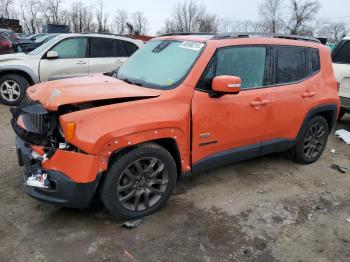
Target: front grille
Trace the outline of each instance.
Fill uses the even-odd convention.
[[[46,133],[48,129],[48,125],[46,121],[46,115],[40,114],[33,114],[29,113],[27,114],[23,114],[22,116],[23,122],[27,131],[40,134]]]
[[[53,128],[52,124],[55,117],[55,115],[45,109],[41,104],[37,103],[33,103],[22,107],[12,108],[10,110],[13,116],[11,120],[11,124],[16,134],[23,140],[31,144],[36,145],[45,145],[47,142]]]

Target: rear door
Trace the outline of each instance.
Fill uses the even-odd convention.
[[[90,44],[89,73],[91,74],[96,73],[100,73],[109,72],[115,69],[123,64],[127,59],[129,55],[128,55],[127,51],[122,42],[122,40],[110,38],[103,38],[97,37],[90,39]]]
[[[88,75],[89,69],[89,61],[86,55],[87,53],[87,37],[75,37],[73,38],[64,39],[57,44],[52,48],[48,51],[56,51],[59,57],[54,59],[48,59],[45,54],[41,60],[39,69],[41,82],[52,80],[81,76]]]
[[[269,145],[271,141],[290,142],[295,139],[305,118],[310,110],[319,104],[319,100],[320,92],[318,84],[322,85],[321,75],[317,73],[320,71],[320,61],[318,49],[304,47],[288,46],[272,46],[273,54],[273,62],[271,94],[271,110],[268,116],[268,127],[265,132],[263,138],[263,145]]]

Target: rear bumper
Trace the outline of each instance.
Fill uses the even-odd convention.
[[[89,205],[95,193],[101,177],[101,175],[96,176],[95,181],[88,183],[78,183],[73,181],[62,172],[52,170],[44,169],[41,163],[41,160],[35,159],[32,155],[32,150],[24,141],[17,137],[16,142],[17,153],[19,164],[22,169],[22,174],[26,193],[30,196],[36,199],[49,203],[66,207],[77,208],[84,208]],[[30,186],[25,184],[25,183],[30,175],[35,174],[40,170],[45,173],[46,173],[52,187],[48,189]]]
[[[345,109],[346,111],[350,111],[350,98],[344,97],[340,97],[341,109]]]

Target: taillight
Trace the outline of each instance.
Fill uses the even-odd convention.
[[[9,47],[11,48],[12,46],[12,42],[8,41],[0,41],[0,45],[2,46]]]

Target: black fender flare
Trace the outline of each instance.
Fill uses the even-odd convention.
[[[327,116],[326,119],[329,125],[329,130],[331,133],[336,124],[338,113],[338,106],[335,104],[321,104],[311,109],[307,114],[300,128],[296,139],[299,139],[300,135],[302,134],[306,127],[308,122],[314,117],[318,115],[324,116],[325,115],[329,114],[327,119]]]

